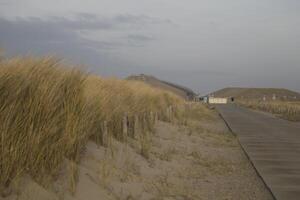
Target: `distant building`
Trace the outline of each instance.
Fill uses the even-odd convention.
[[[220,98],[207,95],[205,96],[199,96],[197,97],[197,101],[204,102],[202,103],[215,104],[227,104],[229,101],[229,99],[233,102],[234,100],[234,98]]]
[[[209,97],[208,102],[210,104],[227,104],[228,102],[228,98],[221,98],[213,97]]]
[[[203,103],[208,103],[208,96],[207,95],[205,96],[201,96],[200,94],[196,95],[195,100],[196,101],[205,102]]]

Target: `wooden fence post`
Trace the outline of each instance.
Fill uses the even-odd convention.
[[[166,112],[166,121],[169,121],[169,107],[167,107]]]
[[[104,121],[102,127],[103,132],[102,139],[102,143],[104,147],[108,147],[108,140],[109,142],[108,137],[108,132],[107,121]]]
[[[126,141],[127,140],[128,132],[128,121],[127,114],[125,114],[123,118],[123,133],[122,138],[123,136],[123,141]]]
[[[150,111],[150,120],[153,125],[155,124],[155,119],[154,115],[152,111]]]
[[[167,121],[169,122],[172,122],[172,106],[169,106],[167,109],[167,115],[166,113],[167,117]]]
[[[145,131],[147,127],[146,114],[145,112],[142,116],[143,116],[142,121],[142,131]]]
[[[157,111],[156,113],[155,111],[154,120],[156,124],[158,120],[159,120],[158,115]]]
[[[134,139],[138,139],[139,125],[139,119],[138,115],[135,115],[134,118],[134,126],[133,137]]]
[[[173,120],[173,108],[174,107],[170,106],[170,121],[172,124]]]

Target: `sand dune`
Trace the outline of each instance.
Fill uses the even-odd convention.
[[[151,138],[151,147],[148,159],[141,155],[139,143],[131,138],[126,144],[113,140],[109,148],[98,146],[94,142],[89,142],[83,155],[80,164],[75,167],[79,174],[74,178],[78,181],[75,186],[73,195],[70,185],[72,178],[71,164],[66,161],[66,165],[60,176],[54,185],[45,188],[33,182],[30,178],[24,178],[17,195],[5,198],[5,200],[30,200],[34,199],[39,200],[61,199],[76,200],[113,200],[122,199],[126,200],[185,199],[273,199],[255,172],[239,146],[236,140],[227,129],[224,123],[214,114],[210,120],[205,119],[190,121],[188,126],[180,126],[159,121],[156,125],[156,131]]]

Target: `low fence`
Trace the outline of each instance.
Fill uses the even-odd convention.
[[[165,111],[159,112],[155,112],[151,111],[138,115],[130,116],[125,113],[121,121],[122,131],[120,135],[119,133],[117,139],[126,143],[128,138],[138,140],[140,136],[146,132],[154,132],[154,127],[158,120],[172,123],[176,121],[175,108],[170,105]],[[113,132],[113,122],[104,120],[101,125],[101,133],[98,135],[101,137],[96,138],[96,143],[102,145],[106,147],[110,146],[111,138],[115,135]]]

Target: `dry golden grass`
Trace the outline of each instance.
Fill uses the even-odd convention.
[[[213,121],[217,119],[218,117],[217,113],[206,104],[189,102],[190,103],[186,104],[185,109],[184,109],[186,114],[185,118],[193,120],[204,120]]]
[[[156,112],[160,114],[161,118],[165,118],[164,110],[171,105],[175,106],[181,104],[182,100],[178,97],[168,92],[156,89],[153,88],[143,83],[134,81],[120,80],[112,78],[104,79],[106,78],[100,78],[96,76],[88,76],[86,83],[86,93],[85,95],[92,104],[94,109],[98,110],[98,114],[97,118],[101,121],[107,120],[109,123],[110,132],[113,132],[115,137],[120,140],[124,139],[120,133],[122,132],[122,116],[128,115],[129,125],[133,125],[132,121],[135,115],[139,116],[141,122],[146,121],[146,124],[142,124],[144,129],[151,131],[153,126],[150,119],[150,112]],[[100,126],[97,132],[101,132]],[[147,113],[146,117],[143,115]],[[97,122],[98,125],[101,124]]]
[[[122,128],[122,121],[126,113],[128,117],[130,127],[132,123],[133,115],[140,118],[144,132],[153,130],[153,120],[149,112],[158,112],[162,119],[168,106],[178,106],[183,103],[180,98],[170,93],[154,89],[142,83],[113,79],[106,79],[86,74],[77,69],[63,65],[57,60],[53,58],[34,58],[29,57],[4,60],[0,61],[0,127],[1,133],[0,150],[0,185],[7,187],[15,177],[27,173],[40,183],[46,184],[45,180],[51,180],[58,171],[65,157],[73,162],[78,161],[88,139],[102,138],[104,119],[108,122],[109,134],[119,140],[123,141]]]
[[[1,63],[0,72],[0,88],[1,92],[0,97],[1,106],[0,104],[1,149],[0,176],[1,184],[8,185],[13,177],[25,171],[27,171],[32,176],[38,179],[40,174],[51,174],[57,170],[65,155],[71,159],[76,159],[81,144],[89,133],[89,121],[84,120],[89,117],[88,107],[83,101],[83,89],[81,86],[85,78],[82,73],[77,70],[67,69],[60,69],[58,61],[50,58],[38,59],[29,58],[25,59],[18,58],[10,60]]]
[[[277,101],[239,101],[239,104],[250,108],[267,112],[277,115],[282,118],[292,121],[300,121],[300,102],[295,102]]]

